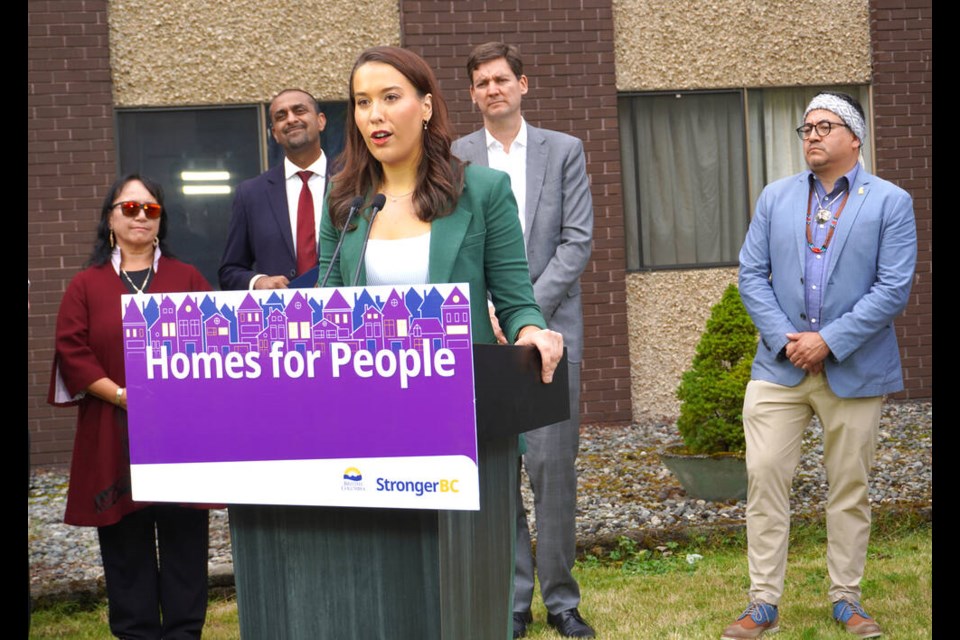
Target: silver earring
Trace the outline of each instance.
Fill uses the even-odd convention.
[[[423,130],[426,131],[428,130],[428,126],[429,120],[424,120],[423,123]]]

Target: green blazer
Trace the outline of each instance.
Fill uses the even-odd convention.
[[[534,297],[517,208],[507,174],[484,167],[468,165],[465,169],[465,184],[456,208],[450,215],[434,220],[431,225],[429,277],[431,283],[469,283],[473,342],[496,343],[486,306],[488,291],[497,311],[498,320],[509,341],[514,342],[520,329],[528,324],[546,329],[546,323]],[[353,277],[369,222],[369,208],[357,217],[357,229],[348,231],[327,286],[348,286]],[[320,229],[320,274],[325,273],[340,234],[333,225],[325,203]],[[361,266],[358,287],[366,284],[365,268]]]

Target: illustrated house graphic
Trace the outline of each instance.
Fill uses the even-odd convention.
[[[428,342],[433,352],[443,347],[444,343],[443,327],[438,319],[434,318],[418,318],[413,320],[411,327],[411,341],[410,346],[414,349],[419,351],[422,350],[424,342]]]
[[[406,304],[398,291],[393,290],[387,299],[382,309],[383,325],[383,346],[397,353],[401,349],[409,348],[410,344],[409,337],[410,315]]]
[[[351,336],[352,331],[351,308],[345,299],[338,290],[334,292],[324,307],[323,314],[323,318],[333,324],[337,329],[337,338],[341,341],[347,341]]]
[[[237,309],[236,317],[238,331],[237,342],[249,344],[251,348],[257,347],[257,340],[264,327],[264,311],[252,296],[248,293],[243,300]]]
[[[285,314],[280,309],[273,307],[267,315],[265,328],[259,334],[257,340],[257,347],[260,353],[264,355],[268,354],[272,343],[277,342],[281,342],[286,346],[287,331]]]
[[[312,309],[303,294],[298,291],[291,297],[290,302],[285,309],[287,334],[286,350],[295,351],[303,353],[313,348],[312,321]]]
[[[177,351],[184,353],[202,352],[204,347],[200,328],[201,324],[201,313],[195,298],[186,295],[177,311],[176,319],[177,325]],[[229,342],[229,326],[225,324],[227,331],[227,337]]]
[[[125,311],[122,322],[124,345],[124,349],[126,353],[139,359],[144,359],[145,355],[147,331],[147,325],[146,320],[137,303],[136,300],[131,300]]]
[[[161,348],[165,346],[167,355],[175,353],[178,345],[177,338],[176,305],[168,296],[163,296],[159,306],[159,316],[150,328],[150,344],[154,357],[160,357]]]
[[[147,347],[157,359],[165,348],[167,358],[176,353],[245,353],[255,350],[268,357],[272,346],[279,343],[284,351],[316,352],[321,358],[330,352],[330,343],[344,343],[354,350],[362,349],[374,352],[382,350],[421,349],[427,342],[433,351],[442,348],[469,348],[469,302],[455,286],[445,298],[434,286],[427,292],[410,288],[405,295],[395,289],[390,290],[385,302],[365,291],[353,297],[364,306],[362,311],[353,308],[339,291],[335,291],[324,304],[300,291],[293,291],[288,304],[283,303],[284,297],[274,292],[262,305],[248,292],[236,308],[225,305],[218,309],[214,297],[207,294],[199,305],[196,296],[184,295],[178,306],[169,295],[152,296],[141,306],[141,300],[132,300],[125,308],[122,322],[125,352],[132,357],[145,358]]]
[[[454,287],[442,304],[442,320],[447,338],[447,347],[453,349],[470,347],[469,302],[458,287]]]
[[[381,313],[375,306],[367,305],[362,315],[360,324],[353,333],[354,340],[363,345],[366,350],[373,352],[383,349],[383,317]]]
[[[206,340],[206,352],[219,352],[225,354],[230,350],[230,333],[229,322],[221,313],[217,312],[204,320],[204,333]]]

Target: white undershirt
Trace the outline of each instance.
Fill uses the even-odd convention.
[[[369,239],[364,260],[367,285],[424,284],[429,281],[429,253],[431,232],[418,236],[393,240],[377,239]]]
[[[493,137],[489,131],[485,129],[488,163],[489,167],[505,172],[510,176],[511,188],[517,202],[519,217],[521,227],[525,232],[526,176],[527,144],[527,126],[525,120],[521,119],[521,125],[517,135],[511,144],[509,149],[505,150],[502,144]]]

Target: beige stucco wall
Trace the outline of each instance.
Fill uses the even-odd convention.
[[[805,3],[771,2],[764,0],[676,0],[613,0],[618,92],[869,83],[871,75],[868,0],[813,0]],[[627,277],[627,294],[633,415],[635,420],[675,420],[680,406],[674,395],[681,375],[689,364],[711,308],[729,282],[736,282],[736,268],[630,273]]]
[[[621,91],[634,91],[868,83],[870,78],[870,44],[867,0],[811,0],[807,2],[772,2],[765,0],[676,0],[613,0],[614,9],[617,88]]]
[[[292,86],[304,88],[323,101],[347,98],[346,80],[356,55],[369,45],[399,45],[400,35],[399,9],[396,0],[366,0],[361,4],[339,0],[232,0],[228,2],[210,2],[206,0],[119,0],[109,3],[110,45],[116,107],[245,103],[268,101],[279,89]]]
[[[627,277],[627,295],[629,340],[631,367],[631,396],[634,420],[640,422],[651,420],[673,421],[679,415],[679,404],[674,395],[682,373],[690,364],[698,340],[705,327],[711,306],[718,302],[725,288],[737,279],[737,268],[715,268],[713,269],[630,273]]]

